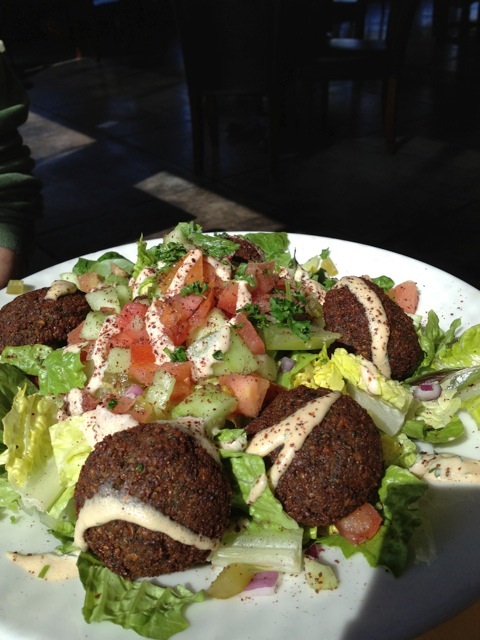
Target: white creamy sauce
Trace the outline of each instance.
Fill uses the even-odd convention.
[[[181,543],[195,547],[201,550],[212,550],[218,545],[218,541],[196,533],[176,522],[156,509],[130,497],[110,493],[106,495],[97,495],[91,499],[86,500],[78,515],[75,530],[74,543],[81,551],[86,551],[88,546],[84,538],[85,531],[91,527],[100,526],[115,520],[121,520],[136,524],[152,531],[160,532]]]
[[[236,305],[236,310],[238,311],[244,307],[252,302],[252,297],[251,293],[248,288],[248,283],[243,280],[238,280],[238,289]]]
[[[246,452],[256,454],[264,457],[282,445],[282,448],[268,473],[271,486],[275,488],[283,475],[293,460],[296,453],[302,446],[304,442],[315,426],[320,423],[336,400],[341,396],[340,392],[331,392],[326,395],[311,401],[276,424],[256,434],[247,447]]]
[[[207,256],[207,262],[213,267],[218,278],[223,281],[226,282],[230,281],[232,277],[232,270],[231,265],[227,262],[222,262],[216,259],[211,256]]]
[[[78,388],[73,388],[65,395],[64,402],[67,407],[68,407],[68,411],[71,416],[79,416],[84,413],[83,402],[83,395],[82,391]]]
[[[46,294],[45,299],[56,301],[61,297],[66,295],[75,293],[77,290],[77,286],[72,282],[64,280],[55,280],[51,285]]]
[[[188,359],[192,365],[192,377],[194,381],[198,381],[207,377],[213,375],[213,366],[218,360],[213,356],[218,352],[225,353],[229,349],[231,342],[231,327],[227,324],[214,333],[215,341],[212,346],[212,334],[209,335],[195,342],[196,352],[193,354],[187,350]]]
[[[293,279],[301,284],[302,291],[306,295],[317,299],[320,304],[323,304],[326,296],[326,289],[321,284],[316,281],[311,279],[310,274],[300,266],[298,266],[294,273]]]
[[[77,556],[69,555],[64,555],[60,556],[52,553],[36,554],[21,554],[17,552],[8,552],[6,555],[10,560],[33,576],[40,578],[46,581],[57,582],[74,578],[78,578],[78,570],[76,564]]]
[[[150,305],[145,316],[145,323],[146,329],[155,358],[155,364],[160,365],[170,361],[170,358],[165,351],[166,347],[172,351],[176,348],[173,342],[166,332],[165,327],[161,321],[155,300]]]
[[[363,381],[369,393],[373,395],[381,395],[381,389],[377,373],[377,369],[372,363],[366,362],[360,366],[360,373]]]
[[[186,284],[186,279],[192,267],[202,260],[202,251],[199,249],[193,249],[186,254],[181,265],[176,272],[165,294],[167,296],[178,295],[185,286]]]
[[[255,481],[252,486],[246,501],[249,505],[253,504],[262,494],[268,485],[268,479],[266,474],[261,474]]]
[[[98,337],[94,344],[91,355],[91,359],[94,366],[94,370],[91,378],[86,387],[87,392],[93,393],[100,388],[107,365],[108,360],[109,342],[112,337],[120,332],[118,325],[118,317],[115,315],[108,315],[105,319]]]
[[[371,338],[371,343],[372,361],[379,370],[385,377],[390,378],[391,374],[391,370],[387,350],[390,331],[387,316],[384,307],[376,293],[360,278],[355,276],[347,276],[338,281],[334,288],[347,287],[360,303],[364,309],[368,324]]]
[[[415,463],[409,469],[415,476],[422,478],[429,483],[436,484],[442,483],[449,484],[480,484],[480,461],[453,454],[444,453],[440,454],[426,454],[419,456]]]

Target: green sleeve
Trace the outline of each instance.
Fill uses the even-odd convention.
[[[42,215],[43,204],[41,192],[42,187],[41,182],[33,175],[34,163],[29,149],[24,143],[17,129],[27,120],[29,109],[29,101],[23,85],[14,74],[5,55],[0,52],[0,246],[6,247],[20,253],[26,250],[28,241],[32,238],[35,221]]]

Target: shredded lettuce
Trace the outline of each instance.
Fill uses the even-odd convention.
[[[165,640],[189,627],[189,623],[183,614],[183,610],[187,605],[205,600],[205,594],[203,590],[196,593],[180,585],[175,588],[165,588],[148,581],[128,581],[105,568],[91,553],[81,553],[77,563],[81,582],[85,589],[85,599],[82,611],[85,619],[89,623],[107,621],[115,623],[126,629],[131,629],[141,636],[157,640]]]

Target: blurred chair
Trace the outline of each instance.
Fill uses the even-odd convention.
[[[320,122],[325,126],[328,110],[329,82],[339,80],[358,82],[369,80],[379,80],[382,84],[382,110],[387,151],[393,154],[396,148],[396,122],[398,89],[403,69],[406,50],[419,0],[391,0],[389,4],[386,33],[385,37],[376,40],[349,38],[337,38],[325,39],[318,51],[298,69],[307,113],[307,126],[311,127],[313,122],[314,88],[320,84]],[[306,135],[311,139],[311,129]]]
[[[256,96],[266,99],[267,110],[269,162],[272,173],[276,173],[278,166],[278,141],[282,104],[282,83],[287,67],[284,53],[288,44],[283,32],[284,0],[171,0],[182,50],[191,116],[194,172],[201,174],[204,168],[205,138],[204,133],[205,123],[208,123],[212,147],[218,149],[219,142],[218,127],[218,99],[225,96]]]
[[[350,26],[352,35],[357,38],[363,38],[365,29],[365,23],[368,0],[329,0],[329,9],[331,25],[330,29],[333,34],[337,35],[343,25],[347,24]],[[318,0],[321,2],[325,2],[325,0]]]

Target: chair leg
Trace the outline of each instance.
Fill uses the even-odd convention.
[[[397,78],[388,78],[386,84],[385,90],[384,117],[384,128],[387,153],[394,154],[396,150],[396,123],[397,105],[398,83]]]

